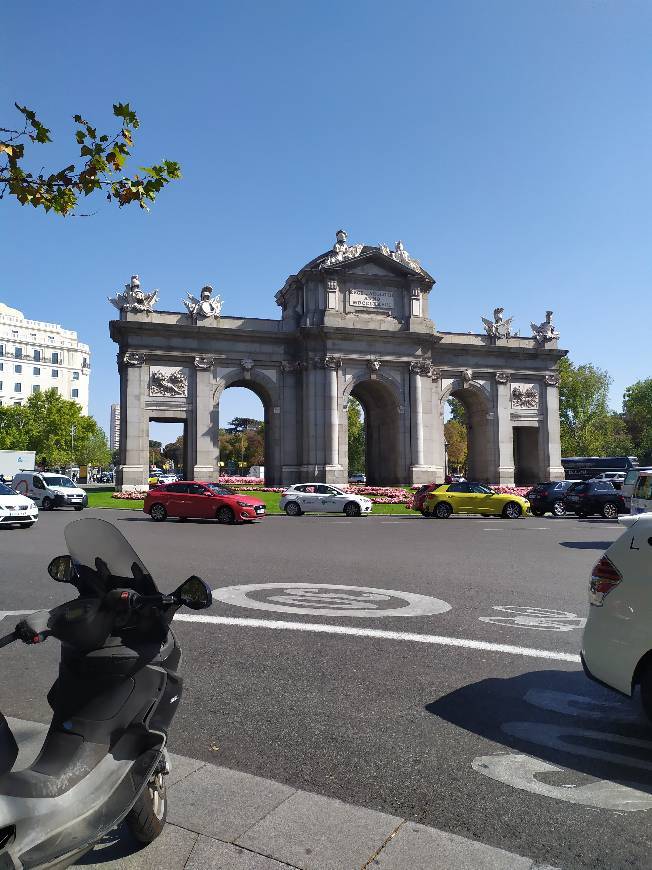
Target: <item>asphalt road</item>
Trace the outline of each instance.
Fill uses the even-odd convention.
[[[171,750],[437,827],[562,868],[650,868],[652,788],[652,734],[638,706],[587,681],[577,661],[591,567],[621,529],[603,520],[453,518],[447,521],[398,518],[269,517],[253,526],[226,527],[200,522],[155,524],[140,514],[123,511],[87,511],[83,514],[112,521],[128,537],[165,592],[193,572],[205,577],[220,598],[206,614],[213,622],[179,621],[174,625],[184,651],[185,692],[171,738]],[[50,557],[65,551],[63,529],[79,515],[60,511],[43,515],[34,529],[0,531],[0,609],[11,610],[46,608],[68,598],[68,587],[54,583],[45,572]],[[3,649],[0,709],[11,716],[47,721],[46,691],[56,674],[57,645],[52,641],[43,647]],[[224,591],[242,584],[272,588]],[[373,591],[323,588],[340,585],[364,587]],[[0,634],[12,627],[11,615],[0,625]]]

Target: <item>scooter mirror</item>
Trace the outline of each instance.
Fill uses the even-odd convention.
[[[194,610],[204,609],[208,607],[212,604],[212,593],[210,588],[207,583],[197,576],[193,575],[186,580],[174,593],[177,598],[181,600],[182,604]]]
[[[48,573],[56,582],[70,582],[72,577],[73,571],[72,560],[69,555],[56,556],[48,565]]]

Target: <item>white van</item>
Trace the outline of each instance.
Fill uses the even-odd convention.
[[[639,473],[632,496],[630,514],[636,514],[647,513],[652,512],[652,470],[647,470]]]
[[[81,489],[67,476],[53,473],[32,471],[17,473],[13,479],[12,486],[17,492],[31,499],[43,510],[51,510],[55,508],[69,506],[80,512],[88,504],[87,494]]]
[[[627,509],[632,513],[631,506],[631,499],[639,474],[643,472],[652,471],[652,467],[647,466],[645,467],[636,467],[628,470],[621,488],[621,494],[624,498]]]

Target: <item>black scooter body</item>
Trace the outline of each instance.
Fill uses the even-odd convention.
[[[0,854],[0,870],[64,868],[93,847],[97,841],[123,820],[156,770],[162,769],[167,733],[182,694],[182,680],[176,672],[182,654],[170,628],[163,641],[134,642],[136,637],[109,637],[102,648],[83,654],[71,646],[63,645],[59,674],[47,697],[53,711],[53,719],[40,754],[28,770],[0,776],[0,829],[12,819],[15,829],[15,842]],[[53,799],[87,801],[88,811],[82,814],[78,805],[71,814],[52,813],[52,831],[42,830],[37,838],[29,837],[36,820],[30,812],[21,817],[20,806],[27,803],[36,811],[35,803]],[[101,802],[91,793],[98,784],[100,766],[109,777],[102,776]],[[107,782],[112,785],[106,794]]]

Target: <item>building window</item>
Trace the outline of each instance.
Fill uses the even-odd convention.
[[[58,378],[59,374],[59,370],[57,369],[52,369],[51,373],[53,378]]]
[[[34,349],[33,354],[33,358],[35,362],[40,362],[41,360],[41,351],[38,349]]]
[[[40,385],[36,384],[32,386],[32,393],[38,393],[42,390],[41,389]]]
[[[18,338],[18,330],[14,329],[12,331],[12,337],[14,338]]]
[[[74,371],[72,376],[73,380],[79,380],[80,378],[80,374],[78,371]]]
[[[1,380],[0,382],[0,391],[1,391],[3,387],[3,383]]]
[[[17,393],[21,393],[22,391],[22,387],[21,383],[17,382],[16,382],[14,386],[14,392]]]
[[[78,398],[79,394],[79,390],[77,388],[73,388],[71,392],[72,398],[74,399]]]
[[[22,373],[22,364],[15,364],[14,369],[16,374],[17,373]]]
[[[13,405],[16,406],[20,407],[22,405],[21,401],[14,401]]]
[[[60,361],[58,352],[53,352],[52,355],[52,363],[56,365],[59,364]]]
[[[0,371],[3,371],[4,367],[4,365],[1,361],[0,363]]]
[[[37,334],[34,332],[33,331],[30,335],[32,343],[33,341],[34,343],[37,339]]]
[[[59,388],[55,386],[55,387],[50,388],[54,390],[54,392],[58,394],[59,392]]]
[[[0,355],[4,356],[5,352],[5,349],[4,344],[0,344]]]
[[[33,375],[36,376],[40,376],[41,372],[41,371],[40,367],[33,367]]]
[[[52,344],[53,342],[54,344],[54,336],[50,335],[48,337],[48,343]]]
[[[15,347],[15,354],[14,354],[16,359],[22,359],[23,352],[21,347]]]

